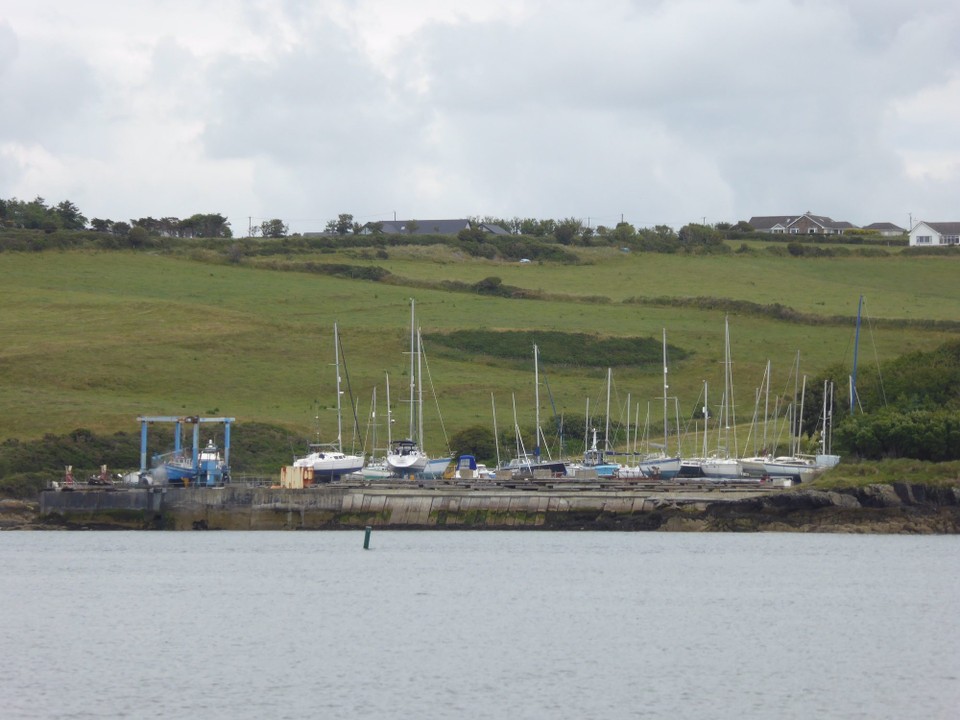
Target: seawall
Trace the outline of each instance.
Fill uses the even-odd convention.
[[[40,527],[193,530],[315,530],[371,527],[386,528],[720,531],[803,531],[907,533],[960,533],[960,488],[937,488],[899,483],[831,492],[800,488],[786,489],[709,487],[663,490],[545,489],[531,490],[387,486],[324,486],[302,490],[230,486],[222,488],[155,488],[41,493],[38,521]]]

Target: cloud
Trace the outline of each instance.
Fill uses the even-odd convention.
[[[0,196],[70,198],[87,214],[117,218],[223,211],[242,232],[248,219],[284,218],[295,231],[317,229],[343,211],[365,219],[478,215],[589,218],[592,225],[625,219],[638,225],[733,221],[757,214],[815,212],[858,223],[889,220],[905,224],[905,213],[951,220],[960,183],[960,143],[951,121],[960,112],[960,11],[955,2],[879,0],[708,0],[567,2],[476,2],[462,8],[439,0],[370,0],[190,3],[185,0],[115,5],[94,0],[80,8],[49,0],[18,4],[0,29],[0,89],[11,121],[0,130]]]

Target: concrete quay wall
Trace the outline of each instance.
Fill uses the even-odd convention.
[[[214,529],[255,530],[356,528],[366,526],[383,527],[546,528],[579,525],[599,515],[626,516],[655,512],[659,507],[684,505],[703,508],[715,493],[648,493],[586,490],[572,491],[553,490],[523,491],[496,488],[487,490],[386,487],[323,486],[304,490],[231,486],[220,488],[134,488],[117,491],[43,492],[40,499],[40,516],[55,517],[70,525],[138,527],[164,529]],[[737,497],[752,496],[758,493],[742,492]]]
[[[41,493],[38,526],[48,528],[111,528],[193,530],[268,530],[378,528],[433,528],[601,530],[865,532],[878,533],[960,533],[960,487],[938,487],[899,483],[837,490],[700,487],[642,489],[554,488],[533,489],[331,485],[299,490],[234,486],[222,488],[155,488]]]

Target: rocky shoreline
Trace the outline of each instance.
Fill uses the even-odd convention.
[[[346,529],[371,525],[386,529],[531,529],[586,531],[759,532],[810,532],[908,534],[960,534],[960,487],[896,483],[826,491],[798,487],[777,492],[740,492],[725,495],[719,492],[567,493],[544,491],[533,493],[483,493],[464,491],[396,490],[393,494],[377,488],[246,492],[241,489],[194,494],[164,493],[165,505],[154,496],[143,510],[110,506],[109,499],[121,493],[91,494],[89,505],[43,511],[44,502],[0,499],[0,530],[115,529]]]

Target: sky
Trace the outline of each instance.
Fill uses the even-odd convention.
[[[292,232],[318,231],[343,212],[359,221],[471,217],[578,218],[592,227],[626,221],[637,227],[744,221],[755,215],[817,214],[862,225],[877,222],[960,221],[960,2],[953,0],[503,0],[130,0],[6,0],[0,10],[0,198],[70,200],[89,218],[120,220],[213,213],[226,215],[238,237],[267,219],[282,219]]]

